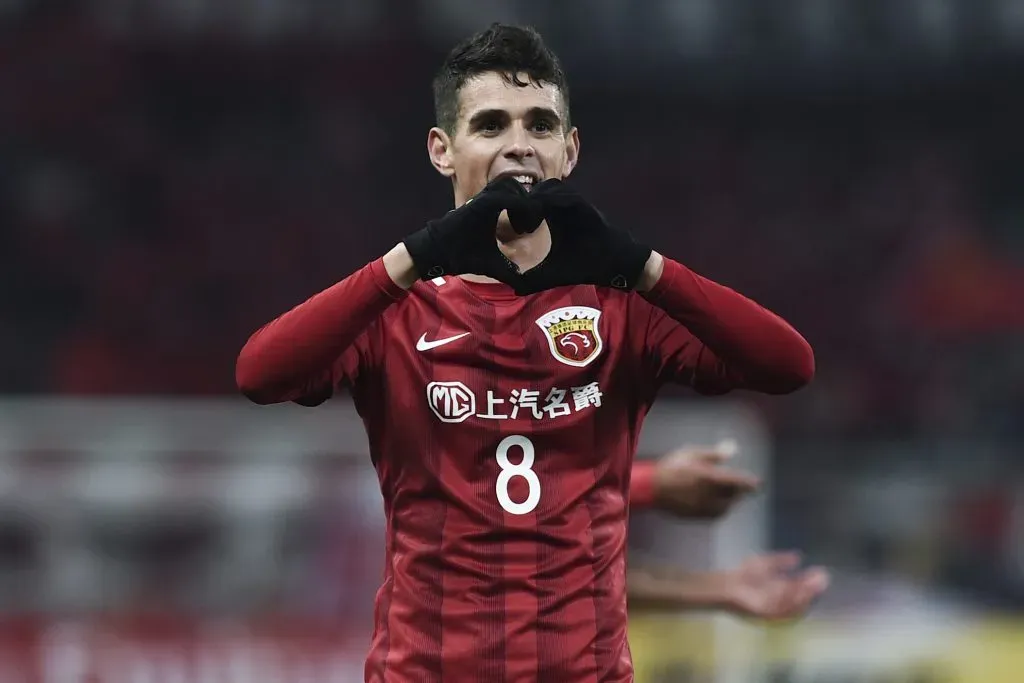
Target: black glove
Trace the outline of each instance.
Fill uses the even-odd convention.
[[[424,228],[408,236],[404,242],[422,280],[428,280],[444,275],[474,274],[487,276],[512,285],[519,277],[517,267],[499,251],[496,240],[496,224],[502,210],[507,210],[514,229],[520,233],[533,232],[542,222],[539,205],[528,201],[528,193],[517,180],[506,177],[491,182],[480,192],[461,206],[450,211],[439,219],[428,222]]]
[[[652,252],[650,247],[637,243],[627,231],[611,226],[600,212],[566,184],[555,178],[541,183],[529,194],[529,201],[538,203],[551,232],[552,244],[549,254],[542,262],[510,283],[519,295],[535,293],[560,286],[585,284],[629,290],[635,287]]]

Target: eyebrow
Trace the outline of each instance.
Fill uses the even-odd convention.
[[[470,118],[468,124],[470,129],[474,129],[480,126],[483,122],[495,119],[508,119],[509,115],[507,111],[502,109],[486,109],[477,112]],[[560,127],[562,124],[562,119],[556,111],[547,107],[532,107],[527,112],[527,118],[547,120]]]

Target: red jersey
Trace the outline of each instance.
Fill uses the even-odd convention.
[[[239,384],[258,402],[293,400],[313,406],[347,383],[366,428],[387,514],[386,571],[376,604],[376,625],[365,674],[367,683],[487,682],[622,683],[633,679],[626,633],[625,555],[627,511],[631,466],[643,418],[663,381],[682,381],[707,394],[743,386],[770,391],[788,391],[809,379],[809,347],[788,325],[756,304],[669,261],[660,283],[648,296],[589,286],[564,287],[520,298],[506,286],[450,278],[418,283],[407,293],[393,284],[378,261],[327,291],[256,333],[239,360]],[[747,309],[746,325],[737,317],[715,351],[679,321],[703,282],[727,292]],[[730,334],[757,333],[759,325],[771,330],[766,345],[782,349],[789,367],[780,367],[778,352],[726,362]],[[280,368],[286,338],[319,359],[293,362],[289,378],[265,368]],[[316,331],[307,318],[317,306],[328,316],[326,299],[335,300],[335,329]],[[328,363],[324,335],[334,336],[336,357]],[[261,381],[242,376],[247,366],[263,368]],[[724,337],[716,320],[705,336]],[[339,327],[350,327],[341,349]],[[703,313],[692,317],[700,328]]]

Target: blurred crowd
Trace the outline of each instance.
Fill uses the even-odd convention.
[[[375,49],[282,46],[257,50],[209,43],[139,47],[52,19],[4,40],[5,65],[0,74],[0,305],[6,323],[0,333],[0,374],[5,392],[136,393],[231,393],[233,357],[248,333],[271,317],[350,272],[447,207],[449,191],[427,165],[423,141],[432,119],[426,65],[437,61],[431,49],[415,43],[392,45],[384,61]],[[708,100],[664,93],[579,90],[573,97],[583,143],[578,182],[612,217],[664,252],[740,290],[791,319],[817,349],[820,370],[814,391],[781,403],[780,426],[797,432],[1020,430],[1024,360],[1018,349],[1024,322],[1023,199],[1014,184],[1022,140],[1016,133],[1024,100],[1009,91],[987,106],[937,93],[867,101]]]
[[[819,371],[813,388],[789,398],[759,402],[785,446],[778,474],[783,501],[777,537],[811,549],[849,522],[807,514],[825,498],[861,515],[853,547],[861,559],[941,531],[942,558],[929,561],[949,579],[999,590],[992,568],[1024,586],[1024,552],[1011,542],[1024,517],[1012,483],[1022,470],[1018,441],[1024,434],[1024,198],[1019,184],[1024,98],[1011,81],[1002,86],[933,86],[871,98],[759,94],[716,96],[664,90],[579,88],[573,92],[574,118],[581,128],[582,152],[577,182],[615,220],[661,251],[751,296],[791,320],[816,348]],[[449,207],[450,190],[427,164],[424,142],[432,119],[429,80],[437,48],[407,36],[387,44],[230,44],[211,39],[147,44],[110,38],[55,13],[0,37],[0,349],[0,392],[9,393],[232,395],[234,356],[254,328],[346,275]],[[983,482],[953,498],[912,487],[930,476],[929,437],[955,438],[942,463],[973,457],[972,439],[997,440],[987,473],[1010,473],[1010,487],[987,490]],[[811,439],[869,439],[919,438],[907,468],[894,472],[880,450],[860,479],[851,480],[849,466],[802,479],[806,463],[856,461],[859,452],[822,454]],[[862,515],[875,504],[879,510],[916,509],[917,527],[878,523],[877,535]],[[942,509],[941,520],[922,511]]]

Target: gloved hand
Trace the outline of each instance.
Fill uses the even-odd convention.
[[[574,190],[560,180],[552,179],[541,183],[529,193],[528,201],[537,204],[551,231],[552,245],[548,256],[539,264],[509,282],[521,296],[561,286],[585,284],[627,290],[635,287],[652,252],[650,247],[637,243],[628,232],[610,225],[601,213]]]
[[[514,229],[520,233],[533,232],[542,222],[539,205],[530,201],[527,191],[514,179],[506,177],[492,181],[484,189],[461,206],[450,211],[441,218],[428,222],[424,228],[408,236],[404,242],[421,278],[427,280],[445,275],[474,274],[487,276],[514,286],[519,277],[518,268],[501,253],[496,242],[496,224],[502,211],[507,210]]]

